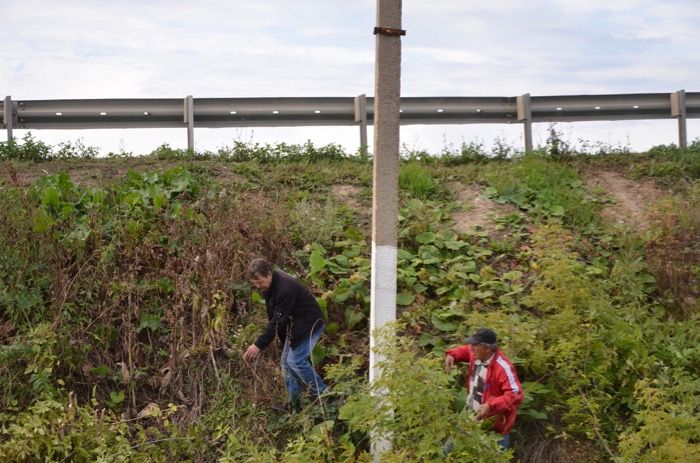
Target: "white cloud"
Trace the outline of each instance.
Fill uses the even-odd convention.
[[[346,2],[315,0],[301,2],[204,0],[197,3],[175,0],[169,2],[118,0],[112,2],[27,0],[3,5],[4,20],[0,35],[0,91],[19,99],[72,98],[183,97],[188,94],[204,97],[303,96],[350,96],[373,93],[376,0]],[[684,88],[691,92],[700,68],[696,47],[700,40],[700,11],[695,0],[530,0],[404,1],[403,8],[402,93],[408,96],[453,95],[531,95],[663,92]],[[106,149],[148,150],[165,141],[181,147],[186,142],[180,131],[39,132],[34,135],[67,139],[82,135]],[[439,150],[444,142],[457,143],[465,136],[491,137],[506,133],[518,140],[518,126],[412,127],[401,129],[409,141],[417,139]],[[333,139],[353,149],[358,144],[356,127],[315,129],[248,129],[237,133],[261,142],[311,138],[323,142]],[[204,150],[234,136],[235,130],[197,130],[198,146]],[[644,130],[629,129],[630,143],[648,146],[657,131],[646,125]],[[667,121],[657,122],[659,137],[666,140]],[[627,123],[618,123],[610,131],[625,136]],[[581,124],[574,126],[602,137],[602,131]],[[690,124],[690,137],[699,135]]]

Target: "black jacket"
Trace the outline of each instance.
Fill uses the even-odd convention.
[[[270,288],[263,293],[267,309],[268,322],[265,330],[254,343],[258,348],[263,349],[270,345],[276,334],[283,343],[286,338],[288,332],[291,336],[290,343],[292,348],[296,347],[308,337],[314,331],[323,327],[323,315],[315,298],[307,288],[291,276],[280,270],[274,270]]]

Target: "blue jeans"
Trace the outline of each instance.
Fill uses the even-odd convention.
[[[302,385],[308,386],[310,393],[313,397],[318,397],[327,387],[323,380],[314,369],[310,358],[312,350],[320,338],[324,330],[324,326],[322,325],[316,327],[314,331],[295,348],[291,348],[289,336],[286,338],[281,358],[281,364],[284,375],[285,384],[290,402],[298,401],[301,393]]]
[[[507,434],[502,437],[502,438],[498,443],[500,447],[504,450],[508,449],[510,447],[510,443],[509,434]]]

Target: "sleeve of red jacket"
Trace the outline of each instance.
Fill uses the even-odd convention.
[[[458,362],[468,363],[471,362],[472,352],[470,345],[464,345],[449,350],[445,352],[446,355],[450,355]]]
[[[501,358],[496,360],[501,367],[496,375],[495,380],[499,382],[500,389],[503,391],[503,395],[490,398],[487,402],[490,408],[491,413],[498,414],[511,411],[521,403],[524,397],[522,387],[514,367]]]

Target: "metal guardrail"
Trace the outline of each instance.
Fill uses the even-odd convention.
[[[2,126],[12,139],[12,129],[99,129],[122,128],[188,128],[188,148],[194,149],[194,128],[250,127],[337,126],[359,125],[361,146],[367,146],[367,125],[373,122],[374,99],[363,95],[355,97],[262,98],[194,98],[190,96],[182,99],[106,99],[64,100],[12,100],[9,96],[0,102]],[[679,126],[679,147],[687,146],[686,118],[700,118],[700,92],[686,92],[682,90],[673,93],[618,94],[600,95],[550,96],[487,97],[401,97],[400,124],[441,124],[522,123],[524,127],[526,152],[532,149],[532,123],[548,122],[603,121],[655,119],[677,119]]]

